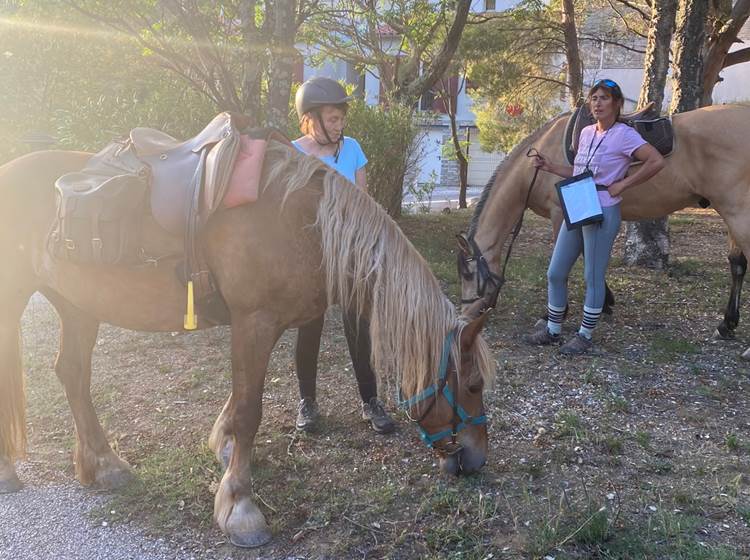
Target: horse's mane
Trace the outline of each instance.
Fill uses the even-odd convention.
[[[498,165],[483,189],[482,193],[473,213],[468,232],[469,237],[473,237],[476,233],[480,217],[483,209],[488,199],[498,174],[503,172],[504,168],[510,161],[514,159],[519,152],[527,150],[530,144],[536,141],[547,129],[550,124],[561,117],[570,113],[561,113],[552,118],[547,121],[518,143]]]
[[[286,188],[284,198],[309,184],[317,171],[322,178],[323,195],[318,206],[316,227],[320,232],[328,301],[354,306],[359,316],[369,309],[372,366],[380,374],[395,378],[406,394],[412,395],[426,388],[435,381],[446,334],[452,329],[458,329],[451,352],[455,363],[460,364],[460,333],[466,322],[456,316],[455,308],[441,290],[438,282],[426,263],[397,225],[372,198],[314,157],[306,156],[277,143],[269,143],[268,174],[264,188]],[[487,384],[491,384],[495,371],[489,350],[482,337],[477,337],[473,357],[475,366]]]

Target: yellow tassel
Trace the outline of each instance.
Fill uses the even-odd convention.
[[[194,299],[193,282],[188,280],[187,289],[187,311],[184,317],[184,330],[195,330],[197,327],[197,317],[194,310]]]

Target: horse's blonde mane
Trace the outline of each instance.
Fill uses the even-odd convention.
[[[373,367],[382,376],[396,380],[406,395],[413,395],[435,382],[446,333],[456,328],[455,341],[451,350],[454,363],[460,364],[460,334],[466,322],[457,316],[454,307],[441,290],[438,282],[426,263],[397,225],[374,200],[339,174],[323,164],[316,158],[297,153],[280,144],[272,143],[269,148],[267,187],[285,188],[284,198],[309,184],[316,172],[321,171],[323,194],[319,204],[315,227],[320,230],[323,259],[322,267],[326,282],[328,302],[354,307],[359,315],[369,312]],[[494,378],[493,361],[486,343],[477,336],[472,357],[475,367],[488,385]]]

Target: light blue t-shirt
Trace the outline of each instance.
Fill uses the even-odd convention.
[[[355,182],[356,172],[367,164],[368,160],[358,142],[354,139],[348,136],[344,136],[337,162],[335,156],[323,156],[318,158],[327,165],[333,168],[353,183]],[[291,142],[301,153],[306,153],[295,140]]]

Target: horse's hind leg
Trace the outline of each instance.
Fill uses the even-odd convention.
[[[23,457],[25,453],[26,440],[24,383],[22,366],[19,325],[21,316],[31,294],[23,290],[7,290],[7,293],[0,293],[0,494],[20,490],[22,485],[16,474],[14,465],[15,459]]]
[[[729,252],[728,257],[732,279],[731,290],[729,300],[725,309],[724,318],[717,328],[716,333],[717,338],[724,339],[733,339],[735,330],[739,322],[740,314],[740,306],[741,292],[745,274],[747,269],[747,259],[730,234],[729,237]]]
[[[115,454],[109,445],[92,403],[90,391],[91,367],[91,356],[98,335],[99,322],[81,311],[56,294],[45,294],[57,310],[61,321],[61,335],[60,348],[55,365],[56,374],[64,387],[75,422],[76,432],[76,446],[74,456],[76,473],[81,484],[109,489],[121,486],[133,477],[129,465]]]

